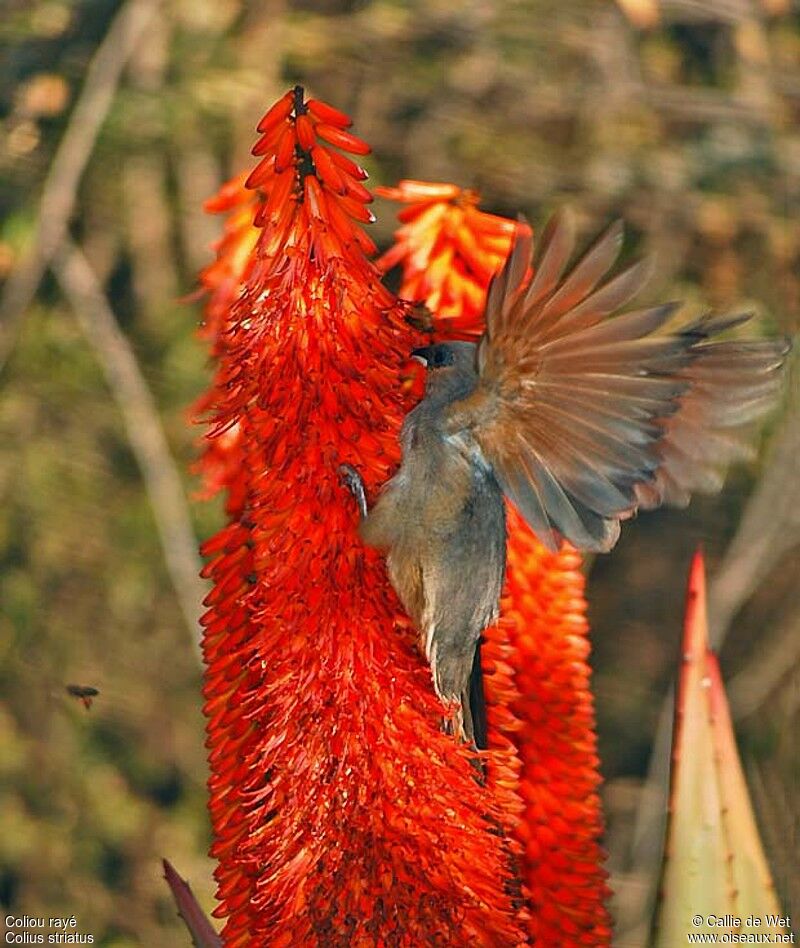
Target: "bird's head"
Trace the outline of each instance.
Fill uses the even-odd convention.
[[[473,387],[477,379],[476,360],[476,344],[456,341],[447,343],[438,343],[415,349],[411,352],[411,357],[425,366],[428,371],[426,385],[426,393],[445,392],[459,396]]]

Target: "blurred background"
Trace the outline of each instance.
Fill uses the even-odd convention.
[[[294,82],[350,113],[375,152],[366,162],[374,185],[412,177],[477,187],[487,209],[540,222],[553,206],[568,199],[588,237],[615,215],[627,219],[630,251],[654,250],[658,269],[649,296],[686,299],[691,308],[753,309],[757,334],[795,333],[800,299],[800,6],[787,0],[462,0],[307,0],[0,0],[0,666],[0,905],[3,914],[70,915],[105,948],[187,944],[162,879],[159,858],[168,855],[208,909],[213,905],[196,626],[202,593],[195,544],[222,524],[221,503],[188,501],[197,486],[188,472],[199,432],[187,424],[187,409],[211,378],[204,347],[195,336],[200,307],[182,302],[210,255],[221,221],[203,215],[200,204],[229,176],[248,165],[255,124],[272,101]],[[684,586],[691,552],[701,542],[710,561],[712,616],[748,779],[782,904],[789,914],[799,914],[798,825],[800,814],[800,401],[795,372],[784,403],[755,439],[759,457],[734,471],[722,496],[694,501],[688,511],[649,514],[628,525],[614,554],[587,564],[609,859],[619,946],[642,946],[658,853],[660,796],[668,731],[665,701],[676,672]],[[385,248],[394,228],[394,207],[378,200],[373,237]],[[90,711],[64,689],[70,683],[99,689]]]

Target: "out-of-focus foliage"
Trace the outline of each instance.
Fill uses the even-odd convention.
[[[534,0],[464,2],[169,0],[157,15],[125,75],[80,188],[72,231],[101,280],[157,399],[179,466],[193,454],[183,410],[208,382],[205,354],[193,335],[196,310],[177,302],[205,261],[218,224],[200,213],[200,202],[244,162],[262,108],[293,81],[347,110],[376,151],[366,162],[376,184],[406,176],[478,187],[487,209],[540,221],[554,204],[569,199],[588,234],[612,216],[623,215],[634,232],[630,250],[653,249],[659,261],[651,295],[685,297],[693,307],[753,306],[759,331],[793,330],[800,296],[800,16],[791,4],[750,0],[653,2],[647,30],[627,19],[635,2]],[[146,495],[103,376],[54,280],[46,279],[0,382],[0,771],[0,901],[28,914],[74,913],[104,946],[170,946],[185,938],[160,875],[158,857],[172,858],[207,909],[211,895],[197,670],[167,577]],[[744,499],[762,470],[757,463],[736,471],[722,497],[694,502],[688,512],[651,514],[628,526],[614,556],[595,561],[589,583],[600,732],[617,911],[640,881],[630,876],[627,858],[635,809],[659,708],[677,657],[684,567],[698,538],[705,541],[712,573],[739,521]],[[4,0],[0,37],[0,278],[7,276],[29,238],[42,183],[93,54],[122,4],[117,0]],[[787,912],[800,911],[797,864],[797,662],[742,720],[739,736],[779,894]],[[721,655],[727,678],[758,665],[762,628],[798,628],[796,581],[800,558],[795,550],[739,617]],[[101,692],[89,713],[63,690],[70,681],[97,686]],[[395,225],[391,206],[378,201],[375,237],[384,248]],[[204,504],[195,508],[199,536],[219,523],[217,506]]]

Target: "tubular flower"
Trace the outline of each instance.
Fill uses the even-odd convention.
[[[254,218],[260,205],[259,195],[245,188],[246,172],[224,184],[217,195],[205,202],[204,208],[209,213],[227,213],[222,237],[215,246],[216,259],[199,274],[200,288],[207,298],[199,335],[208,341],[218,366],[216,384],[193,405],[192,416],[199,421],[203,419],[218,396],[217,389],[224,379],[224,356],[228,313],[243,289],[243,284],[260,231],[254,225]],[[228,488],[227,509],[235,514],[244,500],[235,489],[239,483],[239,471],[242,462],[240,430],[238,423],[233,423],[227,431],[212,439],[205,439],[201,455],[193,469],[203,477],[202,496],[207,498],[224,489]]]
[[[245,187],[246,174],[241,174],[224,184],[216,195],[205,202],[204,209],[207,213],[226,213],[223,235],[216,245],[216,259],[201,271],[199,281],[208,296],[200,335],[212,341],[214,355],[220,355],[227,323],[227,317],[232,305],[241,293],[260,231],[253,224],[261,203],[259,194]]]
[[[376,188],[376,194],[408,205],[397,214],[403,225],[395,232],[395,244],[376,262],[383,272],[402,262],[404,279],[401,295],[410,300],[423,301],[435,314],[442,331],[455,331],[459,334],[480,334],[486,290],[491,277],[502,265],[508,253],[517,224],[507,219],[480,211],[477,206],[479,198],[475,190],[461,190],[457,185],[403,180],[395,188]]]
[[[514,510],[510,510],[507,582],[499,624],[486,632],[482,655],[488,709],[490,748],[500,748],[511,760],[515,750],[520,759],[517,780],[507,788],[509,799],[521,798],[524,817],[514,823],[514,832],[523,849],[523,881],[528,886],[531,910],[529,928],[537,944],[547,948],[610,945],[610,921],[604,903],[608,895],[599,840],[603,827],[598,792],[599,779],[590,678],[588,628],[579,553],[565,545],[559,553],[549,554]],[[383,270],[402,264],[401,297],[426,304],[434,312],[436,333],[443,339],[481,332],[480,317],[489,280],[508,254],[517,223],[477,210],[477,195],[452,185],[404,181],[396,188],[379,189],[379,194],[404,203],[394,246],[377,262]]]
[[[391,589],[380,554],[364,549],[356,534],[356,506],[339,482],[338,465],[349,462],[361,471],[371,494],[399,463],[398,432],[410,395],[398,382],[409,350],[419,341],[367,257],[373,246],[359,226],[370,219],[364,171],[350,158],[369,149],[348,131],[348,117],[294,89],[265,114],[254,151],[262,160],[246,180],[252,202],[232,186],[227,196],[232,216],[215,264],[202,277],[219,315],[208,315],[218,369],[206,407],[211,444],[237,431],[237,464],[226,467],[229,524],[203,546],[213,587],[203,621],[210,805],[223,944],[228,947],[273,945],[519,945],[528,939],[503,801],[480,777],[468,748],[441,732],[442,707],[433,693],[430,673]],[[245,208],[259,230],[246,264],[232,251],[252,239]]]

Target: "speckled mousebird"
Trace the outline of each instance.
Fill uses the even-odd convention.
[[[570,270],[575,233],[569,213],[559,212],[545,228],[533,274],[530,228],[520,227],[507,262],[490,283],[485,310],[485,332],[478,342],[435,343],[412,352],[427,368],[425,395],[402,424],[402,463],[369,510],[360,475],[347,464],[340,471],[360,506],[362,540],[387,552],[388,575],[402,603],[416,625],[439,698],[456,706],[456,730],[479,748],[486,748],[486,724],[480,668],[480,636],[497,619],[506,566],[505,496],[510,499],[543,544],[554,551],[564,539],[582,551],[606,552],[615,546],[623,519],[663,503],[684,506],[693,491],[718,491],[727,463],[748,453],[738,429],[769,409],[777,396],[787,340],[717,340],[717,335],[746,321],[749,316],[705,317],[674,331],[666,328],[679,306],[673,303],[616,314],[636,295],[647,276],[641,261],[605,280],[621,249],[623,226],[615,222]]]

